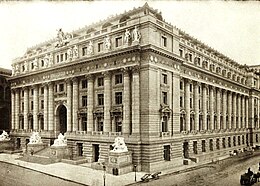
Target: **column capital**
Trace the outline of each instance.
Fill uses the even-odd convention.
[[[211,85],[210,86],[210,90],[216,90],[216,87]]]
[[[72,82],[72,78],[66,78],[65,81],[67,84]]]
[[[138,65],[134,66],[132,66],[131,69],[132,73],[139,73],[140,69],[140,66]]]
[[[112,73],[109,71],[104,71],[106,72],[102,72],[102,75],[105,76],[103,77],[107,79],[108,77],[110,80]]]
[[[192,83],[192,80],[187,78],[184,78],[185,83]]]
[[[92,74],[89,74],[85,75],[85,78],[89,81],[94,81],[94,77],[96,77]]]
[[[208,84],[204,83],[203,82],[203,87],[206,88],[210,87],[209,86]]]
[[[78,83],[78,77],[75,77],[71,78],[72,82],[74,83]]]
[[[28,90],[28,86],[25,86],[20,89],[24,90]]]
[[[195,81],[194,80],[194,85],[200,86],[201,84],[201,82]]]
[[[130,69],[129,67],[125,67],[120,69],[124,74],[125,75],[129,75]]]

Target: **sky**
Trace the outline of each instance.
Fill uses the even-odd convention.
[[[99,21],[103,20],[112,15],[120,14],[138,7],[142,6],[147,2],[152,7],[162,13],[162,15],[166,22],[170,23],[180,29],[230,58],[241,64],[254,65],[260,65],[260,2],[254,1],[246,1],[242,2],[234,1],[158,1],[154,0],[146,1],[135,1],[130,1],[34,1],[26,1],[20,2],[16,1],[0,2],[0,21],[1,25],[0,32],[0,67],[11,69],[11,64],[13,59],[23,56],[27,49],[38,44],[56,37],[58,28],[62,28],[63,32],[70,32]]]

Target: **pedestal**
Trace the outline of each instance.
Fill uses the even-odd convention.
[[[68,147],[66,146],[51,146],[50,151],[50,158],[59,160],[64,159],[69,159],[71,157],[71,153]]]
[[[109,158],[107,168],[107,172],[114,175],[120,175],[128,173],[133,171],[132,158],[132,153],[128,151],[129,152],[109,152]]]
[[[31,155],[32,155],[40,151],[41,150],[42,150],[47,147],[47,144],[41,143],[37,144],[28,144],[27,147],[27,153]]]
[[[10,140],[6,141],[0,141],[0,151],[7,150],[13,150],[14,146],[13,142]]]

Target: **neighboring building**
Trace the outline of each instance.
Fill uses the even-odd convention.
[[[3,130],[8,131],[10,131],[11,127],[11,92],[10,85],[7,80],[8,77],[11,77],[12,73],[12,71],[7,69],[0,68],[0,132],[1,134]]]
[[[258,75],[245,66],[239,64],[164,21],[160,13],[145,4],[144,6],[83,28],[70,34],[66,34],[59,30],[58,39],[45,42],[27,50],[25,55],[13,61],[13,75],[10,79],[12,91],[12,136],[16,139],[17,145],[24,147],[32,131],[38,130],[45,143],[52,143],[59,133],[66,133],[69,147],[73,148],[73,156],[85,156],[90,162],[105,161],[115,137],[120,136],[124,137],[128,149],[133,152],[133,164],[137,165],[138,171],[152,171],[181,165],[185,162],[194,161],[205,161],[227,156],[232,152],[249,146],[259,144],[259,107],[260,101],[259,97],[260,83]]]

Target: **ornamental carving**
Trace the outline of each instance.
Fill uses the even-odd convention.
[[[113,106],[110,112],[112,118],[117,117],[123,117],[123,106]]]
[[[55,47],[61,47],[67,45],[70,41],[71,38],[72,40],[72,34],[66,33],[63,32],[61,28],[58,30],[57,37],[57,41],[55,45]]]
[[[172,113],[172,109],[170,109],[168,105],[161,105],[159,111],[161,113],[161,117],[165,116],[170,117],[171,113]]]
[[[107,35],[104,39],[104,45],[105,49],[110,50],[111,48],[111,43],[110,36]]]

